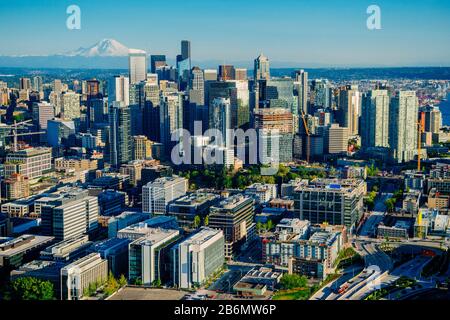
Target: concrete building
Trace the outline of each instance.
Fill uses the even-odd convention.
[[[346,153],[348,149],[349,131],[347,127],[341,127],[337,124],[332,124],[328,130],[328,154],[341,154]]]
[[[225,257],[228,259],[232,259],[233,255],[239,252],[243,245],[254,238],[256,235],[256,227],[254,221],[254,199],[238,194],[221,201],[218,205],[210,207],[209,223],[209,227],[222,230],[224,235],[225,243]]]
[[[340,90],[339,97],[339,114],[338,121],[341,127],[348,128],[348,132],[349,136],[355,136],[359,134],[359,117],[361,112],[360,107],[360,93],[357,86],[347,86]]]
[[[172,249],[173,261],[174,265],[173,270],[173,279],[174,283],[178,288],[189,289],[202,284],[215,272],[219,270],[224,265],[224,236],[222,231],[203,227],[197,232],[178,244]]]
[[[79,94],[72,91],[66,91],[68,92],[63,92],[61,98],[61,112],[62,118],[66,120],[70,120],[79,119],[81,115],[80,100],[80,96]]]
[[[353,179],[349,180],[337,179],[315,179],[306,184],[299,185],[294,191],[295,211],[298,217],[303,220],[308,220],[315,224],[327,222],[331,225],[344,225],[351,231],[353,231],[363,214],[363,198],[366,193],[366,184],[363,180]]]
[[[148,67],[147,66],[147,54],[145,51],[136,49],[129,49],[129,77],[130,85],[132,85],[140,82],[146,80]]]
[[[336,260],[339,252],[343,246],[343,233],[330,228],[319,226],[315,226],[310,229],[311,235],[306,238],[302,237],[296,233],[289,233],[285,230],[274,237],[264,240],[263,245],[263,251],[266,263],[288,268],[290,274],[294,273],[322,279],[334,271],[334,263]]]
[[[181,177],[162,177],[146,184],[142,189],[142,209],[144,213],[157,214],[165,214],[167,209],[167,205],[172,201],[186,194],[188,187],[188,180]]]
[[[148,233],[143,237],[137,239],[129,244],[129,278],[132,283],[141,283],[144,285],[153,285],[158,279],[161,283],[165,283],[168,278],[170,278],[170,260],[169,247],[179,236],[179,230],[158,229],[150,228]]]
[[[268,58],[261,53],[254,61],[254,79],[255,81],[262,80],[269,80],[270,78],[270,63]]]
[[[83,297],[85,288],[88,288],[91,283],[106,281],[108,274],[108,264],[107,260],[101,258],[99,253],[92,253],[77,260],[61,269],[61,293],[60,300],[78,300]]]
[[[149,218],[150,215],[139,212],[131,212],[125,211],[119,215],[112,217],[107,221],[108,229],[108,238],[112,238],[116,237],[118,232],[123,229],[127,228],[127,227],[143,221]]]
[[[52,157],[51,148],[38,147],[40,148],[29,148],[13,152],[9,152],[6,157],[5,165],[5,177],[8,177],[15,173],[17,173],[27,177],[31,180],[37,179],[41,177],[46,173],[50,172],[52,168],[51,161]]]
[[[55,239],[52,237],[26,234],[0,243],[0,273],[7,272],[19,267],[23,264],[32,261],[38,257],[40,251],[51,243]]]
[[[99,253],[102,259],[108,260],[108,271],[113,273],[113,275],[117,278],[122,275],[127,276],[128,274],[128,251],[130,240],[126,238],[112,238],[98,242],[91,246],[88,250],[90,252]]]
[[[47,260],[63,262],[68,262],[86,255],[87,250],[93,243],[89,241],[89,237],[86,235],[78,235],[80,236],[71,237],[50,246],[46,248],[40,252],[40,258],[43,260]]]
[[[212,206],[217,205],[220,200],[220,196],[211,193],[195,192],[182,197],[175,200],[169,205],[167,214],[176,218],[180,226],[191,228],[199,226],[195,226],[195,217],[200,217],[200,224],[204,223],[204,219],[209,213],[209,208]]]
[[[142,135],[138,136],[134,136],[133,139],[133,160],[144,160],[151,159],[152,157],[152,141],[151,141],[145,136]]]
[[[130,106],[130,91],[129,87],[130,81],[129,77],[121,76],[113,76],[108,83],[108,99],[109,103],[116,101],[123,102],[126,106]]]
[[[73,190],[72,192],[61,197],[48,201],[41,209],[42,229],[45,235],[53,235],[58,240],[62,240],[81,235],[85,233],[90,233],[96,230],[98,226],[97,220],[99,211],[98,206],[98,200],[96,197],[88,196],[88,190]]]
[[[251,197],[255,199],[257,203],[266,203],[273,199],[277,197],[277,185],[275,184],[270,184],[254,183],[246,188],[244,192],[246,195]]]

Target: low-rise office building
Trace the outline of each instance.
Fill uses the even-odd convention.
[[[232,259],[233,255],[239,252],[243,245],[254,239],[256,235],[256,226],[254,222],[254,199],[238,194],[222,200],[218,205],[210,207],[209,223],[209,227],[222,230],[224,234],[225,242],[225,257],[228,259]]]
[[[257,203],[266,203],[273,199],[277,197],[277,185],[275,184],[270,184],[254,183],[246,188],[244,192],[247,196],[254,198]]]
[[[363,180],[353,179],[316,179],[311,181],[307,185],[301,184],[294,190],[295,211],[299,218],[303,220],[308,220],[313,224],[320,224],[325,222],[332,225],[345,225],[352,233],[363,214],[364,210],[363,199],[366,192],[366,184]]]
[[[81,235],[61,241],[44,249],[40,254],[40,258],[43,260],[48,260],[64,262],[68,262],[78,258],[85,255],[88,248],[93,244],[89,241],[89,237],[86,235]]]
[[[129,244],[129,278],[132,283],[140,283],[144,285],[151,285],[158,281],[161,283],[165,283],[170,277],[170,253],[169,246],[175,242],[179,236],[179,230],[174,230],[164,229],[148,228],[149,230],[146,235],[135,240]]]
[[[210,193],[196,192],[177,199],[170,204],[168,210],[168,215],[175,217],[180,225],[181,226],[190,228],[194,227],[195,221],[195,217],[199,217],[202,222],[209,213],[209,208],[217,204],[220,200],[220,196]]]
[[[101,241],[91,246],[88,250],[90,252],[99,253],[102,259],[108,260],[108,270],[117,278],[121,276],[121,275],[128,276],[128,252],[130,240],[126,238],[112,238],[105,240]]]
[[[108,274],[108,264],[107,260],[101,258],[100,253],[92,253],[77,260],[61,269],[61,291],[60,300],[78,300],[83,297],[85,289],[88,288],[91,283],[102,282],[106,281]]]
[[[39,256],[39,252],[45,247],[49,245],[54,239],[53,237],[34,235],[22,235],[22,236],[0,243],[0,269],[8,272],[19,267],[23,264],[31,261],[35,259]]]
[[[224,236],[222,230],[218,230],[206,227],[202,227],[199,232],[192,235],[185,240],[174,246],[172,250],[173,260],[173,280],[175,285],[180,288],[188,289],[203,284],[209,277],[223,266],[224,262]]]

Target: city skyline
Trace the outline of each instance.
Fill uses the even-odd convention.
[[[81,30],[69,30],[66,26],[68,1],[61,1],[48,7],[49,0],[35,1],[21,0],[11,4],[1,3],[2,11],[7,12],[0,23],[3,28],[14,25],[14,33],[4,34],[4,43],[10,44],[0,49],[0,56],[35,56],[59,54],[90,46],[105,38],[115,39],[127,46],[144,50],[149,54],[166,54],[172,60],[180,50],[179,41],[186,38],[192,42],[192,60],[196,62],[212,61],[226,63],[250,62],[262,52],[276,65],[289,67],[296,64],[306,66],[450,66],[450,42],[444,40],[449,38],[450,22],[445,18],[450,12],[450,5],[442,1],[431,1],[425,4],[418,1],[408,2],[408,7],[383,0],[376,3],[381,9],[381,30],[369,30],[365,24],[369,16],[366,11],[373,3],[363,0],[348,4],[343,1],[322,1],[318,3],[303,1],[287,1],[280,5],[263,1],[257,7],[254,1],[239,2],[235,1],[199,1],[184,3],[178,0],[163,4],[152,1],[145,2],[134,0],[125,4],[116,3],[107,7],[98,2],[77,1],[81,11]],[[20,19],[38,12],[40,19],[38,25],[31,19]],[[36,37],[36,34],[46,34],[47,38]]]

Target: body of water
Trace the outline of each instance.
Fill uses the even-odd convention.
[[[442,114],[443,125],[450,126],[450,92],[447,96],[447,101],[442,101],[439,106],[440,110]]]

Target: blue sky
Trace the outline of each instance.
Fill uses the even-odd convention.
[[[367,66],[374,65],[450,65],[450,0],[271,0],[128,0],[124,1],[106,0],[0,0],[0,27],[3,31],[0,55],[37,55],[59,53],[91,45],[104,38],[114,38],[128,47],[145,49],[151,54],[165,54],[173,58],[178,52],[180,39],[189,39],[192,43],[193,60],[250,61],[262,51],[273,61],[312,64]],[[371,31],[366,28],[367,8],[372,3],[381,7],[382,30]],[[76,3],[81,9],[81,30],[67,30],[66,25],[66,7]]]

